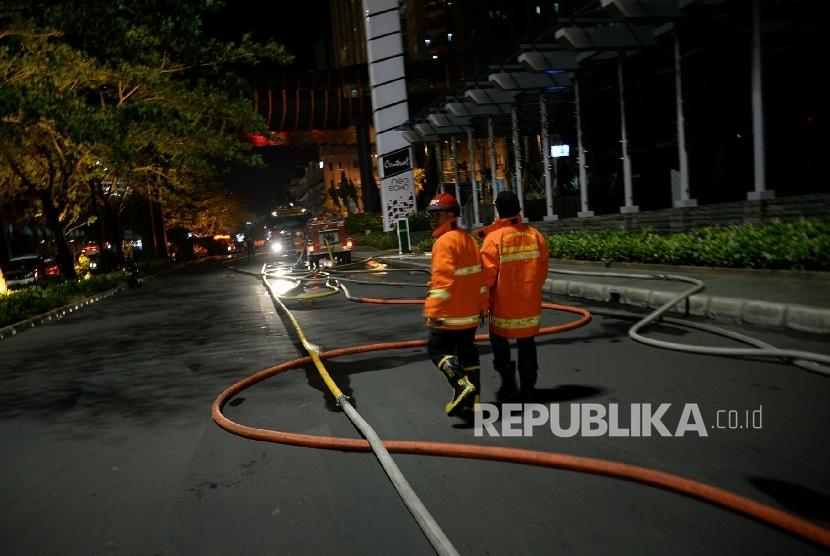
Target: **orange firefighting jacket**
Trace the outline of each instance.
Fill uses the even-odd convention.
[[[449,329],[463,329],[477,326],[481,318],[487,314],[488,304],[487,291],[482,270],[480,251],[476,242],[470,234],[459,227],[457,218],[451,218],[431,234],[437,238],[433,246],[432,255],[432,275],[425,303],[424,314],[427,318],[427,325],[434,328]]]
[[[498,220],[493,224],[476,232],[484,241],[481,249],[485,280],[489,292],[489,327],[491,331],[505,338],[522,338],[534,336],[539,332],[541,317],[542,288],[547,277],[549,255],[545,239],[535,228],[523,223],[520,215]]]

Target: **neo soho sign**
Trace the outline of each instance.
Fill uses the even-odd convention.
[[[390,191],[408,191],[410,188],[409,177],[401,177],[399,178],[391,178],[389,184],[386,188]]]

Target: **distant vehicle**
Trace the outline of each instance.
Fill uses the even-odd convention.
[[[297,251],[292,235],[287,235],[275,234],[267,242],[269,252],[274,258],[291,257],[297,257]]]
[[[2,265],[2,272],[7,286],[23,285],[30,284],[49,276],[54,276],[59,274],[59,267],[51,257],[35,254],[29,254],[13,258],[9,262]]]
[[[98,246],[87,246],[82,249],[80,253],[76,255],[76,269],[77,269],[82,260],[80,255],[86,256],[86,266],[84,269],[82,264],[82,270],[86,271],[87,270],[93,273],[99,270],[102,265],[101,256]]]
[[[351,262],[352,240],[347,235],[345,223],[342,219],[328,219],[308,222],[307,243],[309,266],[318,267],[322,259],[329,259],[331,265],[338,264],[346,264]]]

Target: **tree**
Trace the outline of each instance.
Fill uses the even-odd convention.
[[[324,213],[325,207],[325,200],[322,183],[318,186],[313,186],[308,188],[306,195],[306,204],[308,209],[312,216],[318,216]]]
[[[337,209],[341,209],[341,203],[340,199],[341,199],[340,191],[332,185],[327,191],[329,194],[332,202]]]
[[[356,190],[353,183],[351,183],[346,176],[345,171],[341,171],[341,176],[337,192],[342,201],[342,205],[345,206],[348,216],[352,213],[350,202],[348,201],[356,197]]]
[[[104,236],[119,236],[115,244],[120,249],[120,217],[131,195],[145,195],[153,202],[192,196],[199,200],[218,183],[225,162],[263,165],[239,135],[266,132],[265,123],[240,92],[248,88],[236,70],[265,58],[286,64],[291,58],[277,43],[255,44],[247,35],[237,44],[207,40],[201,33],[201,14],[219,5],[211,0],[143,0],[129,5],[108,2],[80,3],[67,0],[55,0],[4,10],[0,4],[0,61],[6,71],[0,75],[0,145],[3,165],[0,198],[24,200],[54,231],[66,272],[72,274],[64,232],[74,226],[95,221],[100,245]]]
[[[189,231],[196,237],[211,237],[220,233],[243,229],[247,221],[252,221],[253,216],[245,207],[245,201],[234,193],[224,190],[218,189],[212,192],[202,192],[198,198],[190,197],[180,203],[173,204],[168,210],[167,216],[170,226],[182,228]]]
[[[349,190],[348,188],[349,193],[349,197],[355,205],[357,211],[361,212],[360,197],[358,193],[358,189],[350,178],[348,182]]]

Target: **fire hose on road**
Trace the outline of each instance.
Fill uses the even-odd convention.
[[[236,435],[255,440],[322,449],[374,452],[401,497],[438,554],[457,554],[456,550],[423,506],[394,463],[389,453],[417,454],[507,462],[560,469],[620,479],[655,487],[701,500],[746,516],[789,533],[824,548],[830,548],[830,531],[777,509],[707,484],[648,468],[598,459],[519,449],[463,444],[393,440],[381,441],[368,424],[356,412],[325,369],[322,360],[360,353],[426,346],[425,339],[355,346],[319,353],[305,337],[297,322],[280,299],[309,300],[334,295],[342,291],[350,301],[389,304],[423,304],[423,300],[352,297],[342,282],[359,281],[332,277],[333,272],[320,273],[272,271],[264,267],[260,274],[277,308],[286,314],[309,355],[262,371],[229,387],[212,404],[212,417],[219,426]],[[247,427],[227,419],[221,412],[226,403],[237,394],[266,378],[313,363],[332,394],[366,440],[306,435]],[[791,359],[795,363],[830,362],[830,358],[805,352],[781,350],[735,333],[728,333],[733,339],[755,344],[759,349],[738,350],[740,355],[759,355]],[[676,349],[639,336],[637,330],[656,320],[667,310],[686,297],[703,289],[700,283],[633,326],[629,335],[637,341],[658,347]],[[562,332],[583,326],[590,321],[590,313],[584,309],[544,303],[543,308],[578,314],[581,318],[565,324],[541,329],[540,335]],[[306,285],[324,286],[326,291],[305,293]],[[268,279],[285,282],[284,287],[274,288]],[[728,353],[686,349],[693,353],[712,353],[723,355]],[[414,285],[407,283],[377,283],[377,285]],[[485,334],[476,336],[476,342],[489,338]],[[368,272],[389,272],[390,268]],[[715,328],[698,325],[702,329]]]

